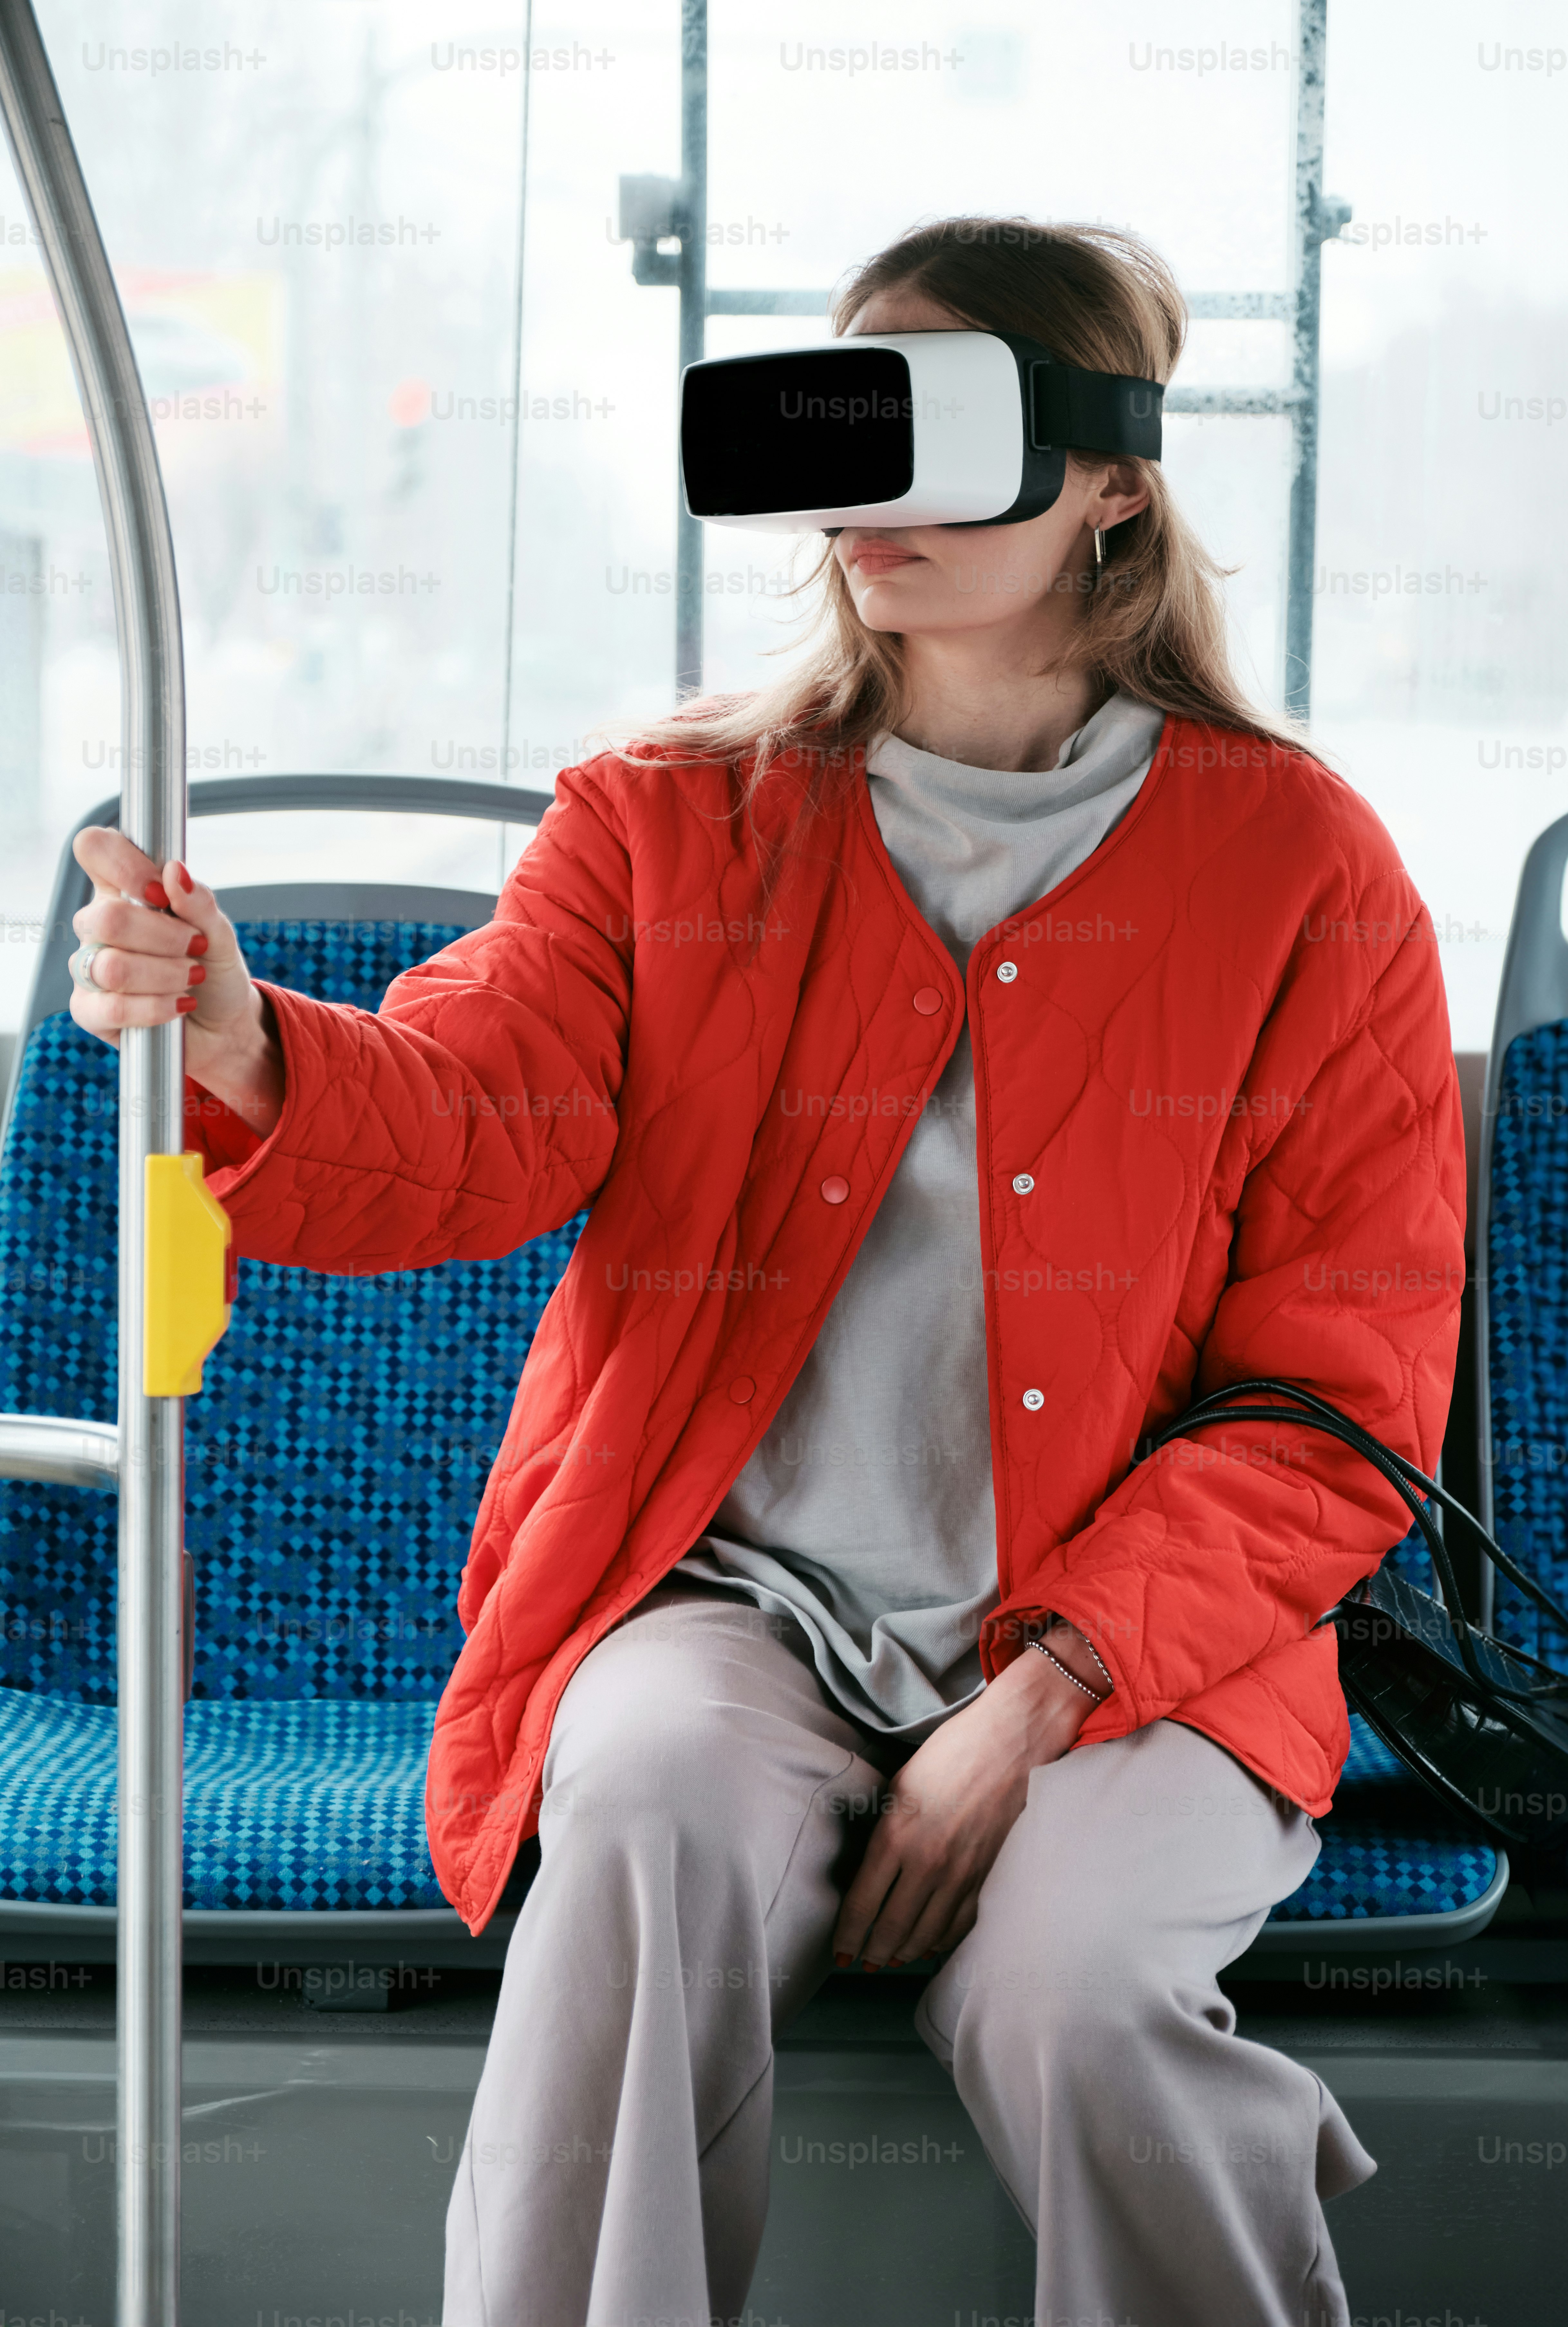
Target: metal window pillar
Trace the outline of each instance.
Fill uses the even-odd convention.
[[[1293,164],[1293,288],[1286,294],[1213,294],[1194,295],[1188,303],[1195,320],[1246,319],[1287,321],[1293,325],[1291,383],[1282,389],[1171,389],[1163,400],[1166,413],[1195,415],[1286,415],[1292,425],[1292,468],[1287,534],[1283,692],[1286,713],[1304,721],[1310,715],[1320,388],[1321,250],[1323,240],[1336,237],[1352,214],[1349,202],[1322,194],[1327,0],[1300,0]]]
[[[182,1537],[183,1399],[145,1394],[143,1367],[145,1158],[182,1150],[183,1029],[178,1021],[163,1028],[126,1030],[120,1041],[117,2037],[118,2327],[176,2327],[179,2308],[182,1768],[185,1623]],[[0,0],[0,111],[65,332],[92,444],[108,541],[122,678],[122,829],[158,864],[184,855],[184,700],[180,617],[173,547],[153,433],[118,294],[29,0]]]
[[[1293,324],[1291,379],[1287,388],[1172,389],[1163,400],[1166,413],[1199,416],[1289,416],[1293,436],[1287,547],[1283,690],[1287,711],[1304,720],[1310,709],[1317,470],[1321,243],[1338,234],[1351,214],[1349,203],[1322,194],[1327,0],[1299,0],[1296,105],[1293,129],[1293,282],[1289,293],[1197,293],[1187,301],[1193,319],[1278,321]],[[633,280],[641,285],[679,287],[680,367],[703,359],[708,314],[826,314],[827,292],[709,290],[705,282],[707,0],[682,0],[682,177],[624,176],[620,180],[620,234],[633,246]],[[703,556],[701,526],[677,499],[677,684],[682,695],[700,690],[702,681]],[[658,247],[672,238],[681,244],[678,257]]]

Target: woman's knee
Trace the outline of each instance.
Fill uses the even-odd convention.
[[[564,1704],[546,1764],[540,1839],[547,1849],[549,1821],[565,1819],[615,1827],[647,1822],[710,1830],[730,1828],[742,1814],[742,1774],[721,1705],[674,1696],[647,1683],[583,1692],[571,1708]]]
[[[1153,1952],[1091,1913],[1059,1913],[1030,1929],[982,1924],[966,1939],[934,1981],[926,2014],[935,2031],[945,2033],[954,2055],[1003,2070],[1029,2058],[1046,2071],[1071,2073],[1078,2063],[1101,2066],[1123,2046],[1144,2047],[1173,2004]]]
[[[758,1620],[760,1612],[700,1600],[663,1604],[657,1599],[649,1611],[605,1638],[585,1658],[562,1695],[543,1771],[542,1834],[548,1817],[674,1825],[722,1840],[743,1838],[755,1824],[784,1825],[854,1758],[802,1697],[799,1663]]]
[[[543,1861],[557,1885],[568,1877],[597,1885],[621,1867],[639,1897],[672,1883],[690,1907],[700,1895],[712,1918],[772,1914],[786,1887],[797,1908],[808,1893],[815,1914],[823,1879],[841,1849],[850,1818],[840,1781],[865,1771],[832,1720],[814,1721],[800,1699],[798,1661],[770,1638],[760,1641],[700,1603],[695,1619],[678,1609],[655,1625],[641,1618],[591,1651],[564,1692],[544,1768],[539,1833]]]
[[[1145,2020],[1156,2005],[1152,1984],[1139,1966],[1083,1950],[1018,1959],[991,1953],[966,1963],[961,1950],[951,1966],[954,2001],[974,2026],[984,2026],[999,2044],[1027,2039],[1055,2047],[1080,2033],[1094,2038],[1106,2028]]]

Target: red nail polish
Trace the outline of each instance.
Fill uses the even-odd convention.
[[[209,949],[209,941],[205,935],[198,931],[192,933],[186,949],[187,955],[192,957],[204,955]]]
[[[892,1958],[888,1960],[885,1968],[889,1970],[901,1969],[904,1967],[904,1959]]]
[[[154,881],[146,884],[144,891],[144,898],[148,904],[157,909],[168,909],[170,901],[165,890],[161,883]]]
[[[175,861],[175,871],[182,886],[188,895],[193,891],[194,882],[182,863]]]
[[[198,963],[191,966],[188,975],[188,986],[196,986],[205,981],[206,971],[204,966]]]
[[[853,1961],[853,1958],[848,1952],[835,1951],[834,1957],[834,1961],[836,1967],[842,1968],[848,1967]]]
[[[197,995],[186,994],[179,996],[175,1005],[176,1012],[180,1014],[187,1014],[196,1009],[200,999]]]

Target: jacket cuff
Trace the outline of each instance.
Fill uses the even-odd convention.
[[[218,1171],[238,1167],[249,1160],[262,1144],[259,1135],[223,1102],[189,1074],[184,1079],[183,1123],[186,1146],[201,1154],[208,1180]]]
[[[994,1610],[983,1624],[980,1640],[983,1666],[993,1677],[1025,1649],[1030,1637],[1043,1633],[1054,1620],[1072,1624],[1087,1640],[1111,1677],[1114,1688],[1101,1701],[1103,1706],[1128,1707],[1134,1703],[1118,1649],[1132,1627],[1088,1603],[1066,1576],[1060,1576],[1047,1585],[1039,1576],[1019,1595]],[[1140,1724],[1143,1715],[1118,1724],[1115,1734]]]
[[[190,1076],[186,1078],[186,1125],[188,1140],[203,1153],[213,1195],[224,1201],[243,1183],[247,1189],[286,1145],[301,1115],[310,1062],[302,1051],[294,1011],[339,1014],[336,1005],[324,1005],[257,979],[257,984],[271,1002],[284,1064],[284,1089],[277,1122],[264,1135]]]

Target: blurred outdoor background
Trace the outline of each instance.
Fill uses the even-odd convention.
[[[602,724],[664,712],[674,702],[676,292],[636,285],[615,227],[621,173],[679,173],[679,0],[548,0],[532,12],[524,171],[524,17],[473,0],[39,0],[40,18],[135,337],[171,502],[185,619],[191,774],[307,769],[476,774],[545,790]],[[1559,225],[1568,76],[1562,13],[1544,0],[1330,1],[1325,189],[1352,204],[1352,223],[1324,251],[1313,723],[1320,746],[1388,823],[1436,920],[1458,1049],[1486,1048],[1512,895],[1527,843],[1567,802],[1567,252]],[[916,220],[957,210],[1114,221],[1150,238],[1191,292],[1288,288],[1295,8],[1266,0],[1119,0],[1109,7],[992,0],[966,17],[938,0],[791,0],[782,8],[714,0],[710,26],[709,283],[719,286],[818,289]],[[65,348],[8,157],[0,163],[0,1033],[19,1024],[61,836],[120,780],[114,616],[94,473]],[[1289,434],[1280,417],[1171,420],[1168,470],[1192,520],[1227,566],[1238,659],[1258,698],[1279,704]],[[192,860],[218,882],[335,869],[491,887],[527,831],[329,815],[197,827]],[[707,531],[706,680],[743,688],[799,636],[779,537]],[[1288,374],[1285,323],[1197,322],[1178,384],[1281,383]],[[817,319],[714,318],[711,354],[825,337]],[[849,49],[891,42],[910,65],[850,72]],[[1246,69],[1199,69],[1198,52],[1237,46]]]

